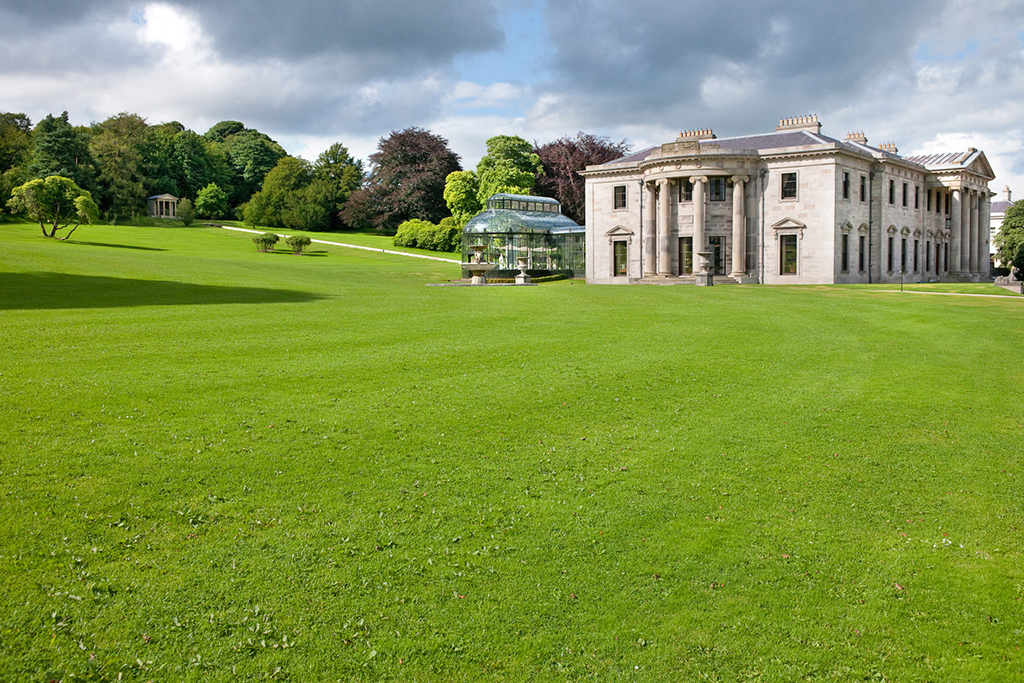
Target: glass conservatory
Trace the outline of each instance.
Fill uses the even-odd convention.
[[[470,262],[474,255],[471,245],[484,245],[483,262],[497,264],[497,268],[488,274],[488,278],[513,278],[519,272],[518,259],[527,259],[527,273],[533,277],[558,274],[574,277],[584,275],[585,229],[561,213],[560,202],[551,198],[500,193],[491,196],[487,201],[486,210],[470,220],[464,228],[462,250],[463,262]]]

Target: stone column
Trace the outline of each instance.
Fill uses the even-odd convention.
[[[970,191],[965,188],[961,189],[961,199],[960,208],[961,212],[960,233],[961,248],[960,255],[960,273],[971,273],[970,260],[972,248],[970,241],[970,204],[971,200]]]
[[[950,248],[949,261],[947,264],[948,272],[952,274],[959,274],[961,267],[961,189],[955,188],[951,191],[950,220]]]
[[[654,276],[656,272],[656,251],[657,247],[656,226],[656,204],[657,198],[654,183],[644,183],[645,200],[644,233],[643,239],[644,253],[643,277]]]
[[[746,227],[745,216],[745,184],[749,180],[749,176],[732,176],[733,187],[732,242],[732,267],[731,278],[741,278],[746,274],[745,255]]]
[[[970,246],[969,253],[969,272],[974,273],[979,272],[978,234],[977,194],[973,189],[967,192],[968,224],[967,233]]]
[[[698,253],[706,250],[705,225],[705,185],[708,180],[706,176],[695,176],[690,178],[693,186],[693,274],[706,272],[700,265],[701,260]]]
[[[990,202],[987,187],[983,192],[979,194],[979,207],[978,211],[979,217],[979,265],[981,274],[987,278],[990,274],[990,264],[991,256],[989,242],[990,236],[990,217],[991,213]]]
[[[671,182],[667,179],[662,179],[658,181],[659,187],[659,201],[658,242],[658,275],[664,277],[671,276],[670,234],[671,230],[670,222],[671,214],[671,199],[670,194]]]

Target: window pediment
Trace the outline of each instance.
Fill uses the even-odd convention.
[[[803,230],[807,225],[788,217],[774,224],[771,227],[776,230]]]
[[[620,225],[613,228],[605,233],[607,237],[613,238],[614,237],[632,237],[634,233],[630,230]]]

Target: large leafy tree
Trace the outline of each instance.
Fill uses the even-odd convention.
[[[225,179],[226,172],[222,157],[208,147],[205,139],[187,128],[174,136],[171,151],[171,161],[180,195],[188,197],[197,197],[200,190],[211,184],[226,184]]]
[[[0,112],[0,174],[29,162],[32,143],[31,139],[32,127],[31,120],[24,113],[16,113]]]
[[[607,138],[580,132],[574,138],[565,136],[535,149],[544,168],[544,174],[538,179],[536,189],[538,194],[556,199],[561,203],[562,213],[581,224],[585,221],[585,179],[578,174],[588,166],[610,162],[629,153],[630,145],[624,140],[615,143]]]
[[[30,179],[27,169],[31,156],[32,141],[31,139],[32,125],[30,120],[25,114],[0,112],[0,210],[10,198],[12,188],[25,182]]]
[[[229,204],[233,207],[241,205],[260,189],[265,177],[287,153],[279,144],[266,135],[254,129],[247,128],[239,121],[223,121],[216,124],[207,131],[203,138],[210,144],[212,152],[222,154],[230,174],[227,184],[229,188]]]
[[[453,172],[447,177],[444,192],[444,198],[453,218],[460,227],[464,227],[468,221],[482,210],[485,205],[479,199],[479,185],[476,175],[473,171],[466,170]]]
[[[13,189],[11,198],[8,203],[9,209],[15,213],[22,213],[39,222],[43,235],[50,238],[56,237],[57,232],[67,227],[74,221],[75,225],[67,235],[60,239],[67,240],[82,222],[91,222],[97,220],[99,211],[89,192],[81,188],[71,179],[61,176],[50,176],[44,179],[35,179]]]
[[[412,218],[416,218],[436,223],[449,214],[443,195],[446,177],[452,172],[461,170],[458,155],[449,149],[447,140],[427,130],[412,127],[401,131],[393,131],[389,137],[380,139],[377,152],[370,156],[371,172],[365,186],[351,195],[342,213],[342,219],[347,226],[361,228],[371,228],[393,235],[401,223]]]
[[[485,205],[487,198],[496,193],[505,192],[516,194],[532,194],[538,177],[544,171],[539,157],[533,150],[533,145],[518,136],[497,135],[487,140],[486,144],[487,152],[477,165],[478,199],[481,205]]]
[[[96,189],[95,179],[96,175],[95,163],[89,148],[90,135],[87,129],[72,126],[69,122],[67,110],[58,117],[48,115],[37,124],[33,132],[33,152],[29,172],[33,177],[42,178],[57,175],[69,178],[80,188],[92,192]]]
[[[305,190],[313,180],[313,172],[310,164],[302,159],[286,156],[279,160],[277,164],[265,177],[261,189],[251,197],[244,209],[245,220],[251,224],[278,227],[302,228],[292,216],[301,200]]]
[[[1024,248],[1024,200],[1019,200],[1006,209],[1001,227],[994,239],[996,250],[996,259],[1005,267],[1011,267],[1020,251]]]
[[[142,212],[145,208],[146,191],[149,181],[146,175],[145,153],[151,138],[150,130],[144,118],[135,114],[124,112],[109,118],[94,127],[90,147],[98,168],[98,180],[104,191],[101,208],[114,215],[133,215]]]
[[[227,193],[215,183],[211,183],[197,192],[194,208],[197,215],[203,218],[218,219],[224,218],[228,212]]]
[[[147,196],[168,193],[179,197],[183,196],[183,192],[179,185],[178,178],[179,174],[175,159],[175,138],[186,129],[180,122],[173,121],[150,126],[148,143],[143,149],[144,154],[145,174],[149,181],[146,192]]]

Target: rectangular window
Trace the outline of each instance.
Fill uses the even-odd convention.
[[[613,270],[615,276],[625,276],[628,274],[627,243],[625,240],[615,240],[613,244],[614,261]]]
[[[889,193],[888,199],[890,205],[895,205],[895,181],[890,179],[889,186]]]
[[[849,235],[844,233],[841,237],[841,270],[844,272],[848,271],[849,267]]]
[[[679,197],[679,201],[684,201],[689,202],[693,201],[693,182],[687,177],[684,182],[680,184],[679,189],[680,194]]]
[[[920,209],[920,186],[915,185],[914,192],[914,209]]]
[[[861,174],[860,179],[860,202],[867,202],[868,198],[867,187],[867,177]]]
[[[900,261],[901,265],[901,272],[907,272],[907,238],[902,238],[901,243],[901,257]]]
[[[919,240],[915,238],[914,242],[913,263],[913,271],[917,272],[919,268]]]
[[[926,241],[925,250],[925,260],[926,258],[925,271],[927,272],[931,271],[931,246],[930,241]]]
[[[887,268],[889,272],[893,272],[894,260],[894,238],[890,236],[888,239]]]
[[[712,272],[717,275],[725,275],[725,238],[721,236],[712,236],[708,238],[709,247],[712,253],[711,262]]]
[[[626,185],[614,186],[614,210],[626,209]]]
[[[927,190],[926,197],[926,211],[930,212],[932,209],[932,190]]]
[[[860,272],[865,271],[866,248],[866,237],[862,235],[859,236],[858,251],[858,268]]]
[[[710,201],[725,201],[726,197],[726,178],[722,177],[711,177],[709,180],[709,189]]]
[[[943,271],[948,271],[949,249],[949,244],[944,242],[943,247]]]
[[[781,173],[781,199],[797,199],[797,174],[795,173]]]
[[[949,192],[945,192],[944,195],[945,198],[944,205],[945,203],[944,212],[948,216],[950,213],[950,199],[951,195]]]
[[[842,176],[842,193],[843,199],[850,200],[850,175],[848,171],[843,171]]]
[[[908,185],[905,181],[902,185],[902,207],[908,207]]]
[[[693,274],[693,237],[683,237],[679,239],[679,248],[681,267],[681,274]]]
[[[780,274],[797,274],[797,235],[780,235]]]

